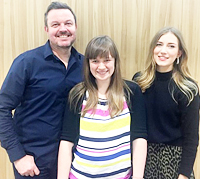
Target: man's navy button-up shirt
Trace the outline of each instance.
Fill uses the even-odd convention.
[[[83,77],[82,70],[83,56],[72,47],[70,59],[69,60],[67,70],[63,63],[54,55],[48,41],[45,45],[26,52],[18,56],[14,61],[5,79],[0,92],[0,138],[1,144],[7,151],[11,161],[12,162],[28,154],[34,155],[36,159],[45,156],[47,160],[51,161],[51,157],[53,158],[57,156],[62,119],[68,93],[73,86],[82,81]],[[11,111],[15,109],[14,115],[13,117]]]

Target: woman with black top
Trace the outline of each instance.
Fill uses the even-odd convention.
[[[181,179],[194,178],[193,173],[193,167],[197,150],[199,135],[199,96],[198,87],[194,80],[191,76],[187,64],[188,56],[185,44],[181,33],[173,27],[166,27],[157,32],[151,43],[146,63],[147,63],[146,69],[142,72],[135,74],[133,78],[140,86],[144,94],[147,110],[148,146],[147,161],[145,171],[145,179]]]

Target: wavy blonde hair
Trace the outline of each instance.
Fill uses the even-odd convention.
[[[122,78],[121,74],[120,63],[120,59],[118,51],[116,46],[110,37],[106,36],[100,36],[93,38],[88,44],[85,51],[85,57],[83,65],[84,77],[84,82],[81,83],[75,86],[70,92],[69,97],[70,107],[75,109],[76,111],[77,106],[81,106],[78,104],[84,96],[86,91],[88,91],[89,95],[86,105],[82,112],[82,116],[84,116],[88,110],[93,110],[93,114],[94,113],[98,102],[98,88],[95,79],[90,70],[89,60],[92,59],[97,59],[95,58],[99,57],[103,58],[106,57],[110,54],[115,60],[115,65],[114,72],[111,77],[110,83],[106,93],[107,95],[109,110],[111,118],[112,117],[119,114],[123,111],[123,106],[124,102],[123,97],[127,94],[126,98],[129,102],[129,94],[130,90]],[[124,93],[124,87],[127,92],[128,93]]]
[[[172,78],[180,90],[184,93],[188,100],[188,105],[193,100],[195,95],[197,95],[198,91],[198,87],[194,80],[191,76],[187,65],[188,58],[188,54],[184,40],[180,31],[177,29],[173,27],[164,27],[156,33],[156,34],[153,38],[150,44],[149,52],[146,61],[146,69],[142,72],[140,76],[136,77],[136,81],[140,86],[143,92],[145,92],[152,84],[155,78],[156,67],[156,63],[153,56],[154,54],[154,50],[158,41],[162,35],[163,35],[170,32],[176,36],[178,40],[178,47],[182,54],[179,58],[179,64],[176,63],[176,59],[173,65],[172,76]],[[176,101],[174,97],[174,89],[170,88],[169,87],[170,93],[171,93],[174,100]]]

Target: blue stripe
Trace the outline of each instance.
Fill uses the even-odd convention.
[[[106,156],[95,157],[86,155],[81,153],[76,150],[75,153],[77,155],[81,158],[84,159],[91,161],[105,161],[114,159],[120,157],[118,156],[122,156],[128,154],[132,153],[131,152],[130,149],[125,149],[127,150],[124,150],[114,154]]]
[[[130,170],[131,167],[129,167],[115,171],[110,173],[98,174],[93,175],[91,174],[80,171],[75,168],[74,167],[72,164],[71,168],[78,173],[89,178],[100,178],[104,177],[113,176],[117,174],[125,172],[129,170]]]
[[[82,140],[90,141],[97,142],[107,142],[116,140],[126,136],[129,136],[130,135],[130,131],[128,132],[126,132],[119,135],[113,137],[103,138],[99,138],[85,137],[80,135],[80,137],[78,137]]]
[[[86,149],[99,150],[99,151],[104,150],[115,148],[116,148],[124,144],[128,144],[131,142],[129,141],[125,142],[124,142],[115,146],[104,148],[95,148],[83,146],[79,144],[77,145],[79,146]]]

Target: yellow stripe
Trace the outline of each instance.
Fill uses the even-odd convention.
[[[116,165],[117,164],[128,161],[132,160],[131,159],[131,157],[130,157],[123,159],[119,161],[113,163],[101,165],[98,165],[90,164],[79,161],[76,159],[76,163],[82,166],[84,166],[92,168],[102,168]]]
[[[92,131],[101,132],[109,131],[117,129],[122,128],[129,125],[130,127],[130,115],[127,115],[127,116],[120,119],[109,122],[102,123],[90,122],[83,120],[83,118],[81,118],[80,123],[80,129],[88,131]]]

